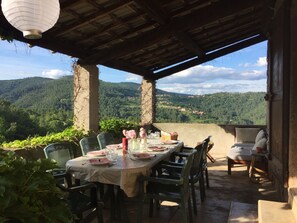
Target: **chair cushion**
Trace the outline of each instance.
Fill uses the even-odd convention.
[[[235,128],[236,138],[236,142],[250,143],[254,143],[257,135],[260,130],[260,128]]]
[[[241,160],[250,161],[251,159],[251,154],[252,150],[251,152],[252,145],[251,147],[247,147],[233,146],[229,151],[227,155],[227,157],[233,160]]]
[[[260,148],[265,150],[266,148],[267,143],[267,139],[265,138],[263,138],[261,139],[255,143],[255,144],[252,149],[254,151],[256,151],[256,148],[259,147],[260,147]]]
[[[260,140],[267,137],[266,136],[266,135],[264,130],[262,128],[258,133],[255,139],[255,143],[256,143]]]
[[[255,143],[235,143],[231,148],[231,149],[235,147],[242,147],[248,149],[250,149],[250,151],[253,147]]]

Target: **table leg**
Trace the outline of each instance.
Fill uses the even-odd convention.
[[[116,211],[115,206],[116,208],[116,203],[114,191],[114,186],[109,184],[107,186],[107,190],[105,194],[104,195],[103,200],[105,204],[108,201],[106,200],[110,200],[110,218],[111,220],[115,220],[116,218]]]
[[[129,219],[127,211],[125,204],[125,195],[123,190],[118,187],[117,190],[116,207],[117,217],[122,221],[126,223],[129,223]]]
[[[254,178],[253,180],[254,177],[255,167],[254,168],[256,158],[257,157],[252,155],[251,160],[249,171],[249,177],[252,182],[254,182]]]

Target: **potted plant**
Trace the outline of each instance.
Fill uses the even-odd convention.
[[[72,216],[64,193],[56,186],[56,182],[53,176],[48,170],[56,168],[56,166],[52,161],[45,159],[36,161],[26,160],[21,157],[15,156],[14,152],[2,150],[0,148],[0,222],[11,222],[15,223],[24,222],[36,223],[43,222],[53,223],[62,222],[71,222]]]

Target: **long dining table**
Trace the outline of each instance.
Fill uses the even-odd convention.
[[[148,149],[142,152],[149,153],[151,157],[143,159],[134,157],[133,154],[123,154],[122,149],[117,149],[117,156],[115,162],[107,162],[106,164],[98,165],[89,161],[95,158],[87,155],[79,157],[69,160],[66,164],[66,168],[67,172],[71,173],[77,179],[92,182],[97,182],[105,184],[114,185],[119,186],[124,192],[128,197],[132,197],[137,196],[139,191],[139,187],[138,178],[142,175],[146,176],[150,174],[151,168],[161,161],[168,158],[172,152],[177,151],[183,146],[183,141],[177,141],[153,146],[166,147],[163,151],[154,151]],[[149,143],[147,147],[150,147]]]

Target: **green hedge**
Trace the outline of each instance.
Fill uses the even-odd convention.
[[[6,142],[1,145],[5,148],[35,148],[48,145],[48,144],[56,142],[66,141],[73,142],[77,144],[80,139],[84,137],[84,135],[83,131],[75,129],[74,127],[70,127],[59,133],[54,133],[43,136],[29,137],[25,140],[17,140],[10,142]]]
[[[73,127],[70,127],[59,133],[52,133],[45,136],[41,136],[29,137],[25,140],[15,140],[11,142],[6,142],[2,143],[2,147],[11,149],[18,148],[30,149],[31,148],[43,147],[51,143],[65,141],[72,142],[78,145],[80,139],[86,136],[91,135],[91,133],[85,135],[82,130],[78,130]],[[108,119],[100,121],[99,126],[100,132],[109,132],[113,133],[116,139],[119,139],[123,137],[122,132],[123,129],[137,129],[138,125],[137,123],[128,121],[123,119],[111,118],[113,119]]]

